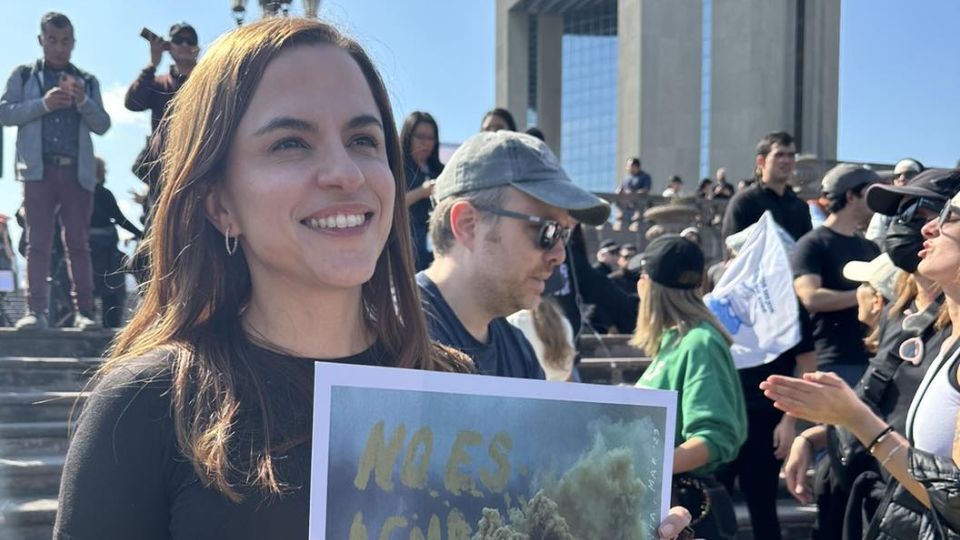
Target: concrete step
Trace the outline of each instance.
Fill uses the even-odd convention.
[[[86,395],[80,392],[33,391],[29,390],[21,392],[0,391],[0,423],[19,422],[34,422],[65,421],[77,415]]]
[[[35,389],[69,391],[75,391],[83,389],[102,362],[98,357],[75,358],[71,357],[39,357],[5,356],[0,358],[0,390],[20,390]]]
[[[45,422],[16,422],[0,423],[0,458],[8,458],[8,459],[49,455],[64,455],[68,447],[68,423],[64,421],[47,421]]]
[[[65,458],[64,454],[52,456],[41,456],[30,458],[6,459],[0,459],[0,493],[9,498],[23,498],[32,497],[36,498],[51,497],[57,497]]]
[[[4,356],[51,357],[69,357],[78,358],[101,357],[115,334],[113,330],[82,331],[73,329],[54,329],[38,331],[20,331],[10,328],[0,328],[0,353]]]
[[[49,540],[52,536],[57,507],[57,498],[31,498],[5,499],[0,501],[0,538],[15,540]]]

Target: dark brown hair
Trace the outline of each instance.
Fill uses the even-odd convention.
[[[420,111],[414,111],[408,115],[402,127],[400,136],[402,153],[403,153],[404,160],[408,160],[407,166],[414,166],[411,154],[412,141],[415,129],[421,123],[426,123],[433,127],[436,140],[433,149],[427,159],[427,164],[432,175],[437,175],[443,170],[443,165],[440,161],[439,154],[440,143],[438,126],[433,116],[426,112]]]
[[[280,494],[285,486],[275,473],[272,456],[281,452],[290,439],[274,432],[281,419],[274,416],[273,398],[242,351],[246,337],[239,317],[251,296],[251,277],[242,249],[230,258],[223,248],[223,237],[208,220],[203,207],[206,196],[224,180],[226,158],[238,126],[269,63],[284,51],[297,46],[334,46],[350,55],[362,71],[382,117],[388,161],[396,182],[396,193],[403,193],[400,150],[388,95],[375,66],[360,46],[328,24],[299,18],[271,18],[236,29],[216,40],[176,96],[163,126],[167,142],[162,154],[162,185],[150,232],[142,246],[151,262],[141,306],[128,326],[117,336],[101,374],[154,350],[171,350],[171,400],[173,421],[180,451],[191,461],[200,479],[236,502],[242,498],[238,487],[253,487],[269,494]],[[430,343],[415,287],[407,213],[402,195],[394,200],[392,228],[371,280],[362,285],[362,313],[391,365],[399,367],[464,371],[469,364],[457,353]],[[258,438],[243,453],[230,450],[248,426],[242,424],[240,412],[250,413]]]
[[[512,114],[506,108],[497,107],[485,113],[482,119],[481,125],[488,117],[495,116],[499,117],[506,123],[509,130],[512,131],[516,131],[517,129],[516,123]]]

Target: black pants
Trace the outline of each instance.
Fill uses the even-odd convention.
[[[771,401],[771,406],[755,406],[747,408],[748,424],[748,435],[735,460],[717,471],[716,476],[732,493],[734,480],[739,477],[739,488],[747,503],[754,538],[768,540],[781,540],[781,530],[776,507],[779,477],[782,462],[775,457],[773,446],[773,431],[783,414],[773,407]]]
[[[811,539],[816,540],[836,540],[842,537],[846,509],[850,494],[849,490],[840,483],[832,472],[829,454],[824,456],[816,465],[813,487],[817,509],[817,516],[811,532]]]

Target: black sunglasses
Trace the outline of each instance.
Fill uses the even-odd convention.
[[[918,218],[927,221],[923,216],[918,216],[918,212],[924,208],[938,215],[943,207],[943,203],[923,197],[920,197],[906,205],[902,210],[898,212],[896,218],[899,223],[904,224],[908,223]]]
[[[938,219],[938,228],[942,228],[946,223],[950,223],[960,221],[960,207],[955,206],[948,202],[947,202],[940,213]]]
[[[558,241],[563,240],[565,246],[569,245],[573,229],[563,226],[557,221],[535,216],[499,209],[476,207],[480,211],[499,216],[511,218],[527,222],[535,225],[539,225],[539,230],[537,240],[537,246],[544,251],[548,251],[554,247]]]
[[[187,35],[177,35],[171,38],[171,43],[178,45],[182,45],[197,46],[197,40],[195,37]]]

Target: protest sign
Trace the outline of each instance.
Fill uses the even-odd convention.
[[[781,231],[767,210],[747,234],[746,240],[742,245],[711,293],[704,297],[704,301],[735,340],[730,350],[736,367],[741,370],[771,362],[800,341],[799,313],[793,285],[793,276],[784,239],[787,233]]]
[[[310,519],[310,539],[383,539],[455,540],[506,538],[519,532],[530,538],[585,539],[590,538],[655,539],[657,527],[668,511],[674,435],[676,396],[675,392],[581,384],[559,383],[386,368],[318,363],[316,367]]]

